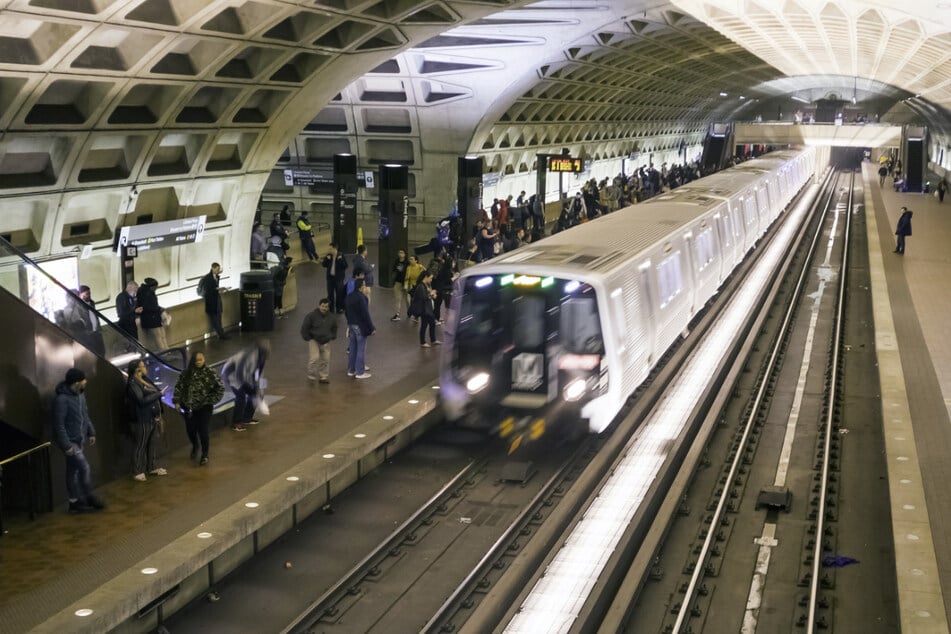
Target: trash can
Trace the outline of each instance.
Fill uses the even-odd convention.
[[[252,271],[242,272],[240,276],[240,304],[241,326],[243,331],[258,332],[274,330],[274,301],[275,297],[273,279],[269,270],[253,270]]]

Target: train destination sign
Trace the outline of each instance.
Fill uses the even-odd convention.
[[[202,241],[206,220],[206,214],[201,216],[170,221],[122,227],[120,231],[117,247],[117,254],[121,255],[122,247],[133,247],[140,253],[148,250],[172,247]]]
[[[564,156],[550,156],[546,159],[548,163],[547,168],[549,172],[572,173],[580,173],[584,171],[584,159],[576,157]]]

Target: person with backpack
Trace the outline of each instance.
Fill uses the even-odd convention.
[[[215,262],[208,273],[200,279],[196,291],[204,300],[205,312],[208,317],[211,328],[216,332],[220,340],[226,340],[230,338],[223,330],[222,321],[223,307],[219,289],[220,277],[222,269],[220,264]]]

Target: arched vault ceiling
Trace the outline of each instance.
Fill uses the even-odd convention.
[[[221,256],[242,259],[254,205],[275,164],[321,111],[338,104],[350,107],[343,134],[372,139],[385,155],[408,127],[415,174],[441,185],[419,187],[418,198],[451,198],[452,157],[471,150],[484,155],[491,171],[531,171],[535,153],[568,148],[595,158],[618,157],[633,151],[666,150],[700,139],[706,122],[744,115],[753,101],[788,89],[816,91],[848,80],[872,93],[920,94],[924,115],[945,118],[951,101],[951,12],[935,0],[913,0],[894,8],[883,0],[552,0],[534,3],[515,0],[0,0],[0,195],[6,199],[1,231],[32,252],[56,253],[86,242],[106,251],[113,229],[125,223],[204,214],[221,235]],[[388,91],[387,76],[401,82],[401,90]],[[314,132],[311,147],[329,140]],[[401,105],[390,101],[391,93],[405,95]],[[399,107],[406,111],[395,118],[385,111]]]
[[[733,41],[743,46],[787,76],[834,75],[859,77],[899,88],[947,110],[951,109],[951,4],[934,0],[891,2],[883,0],[672,0],[673,4],[703,21]]]

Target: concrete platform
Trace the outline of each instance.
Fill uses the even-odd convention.
[[[379,332],[369,340],[367,358],[373,377],[360,381],[347,377],[343,317],[339,337],[333,348],[331,384],[312,384],[306,379],[307,346],[298,333],[303,316],[325,295],[324,270],[309,262],[298,267],[299,305],[268,334],[273,351],[265,369],[271,414],[241,434],[222,425],[212,433],[209,465],[200,467],[189,459],[188,448],[167,452],[160,462],[170,474],[140,483],[127,478],[99,488],[109,508],[98,514],[69,516],[63,507],[34,521],[11,521],[0,543],[0,632],[90,632],[155,630],[161,616],[179,608],[324,504],[421,432],[435,419],[437,367],[439,348],[420,349],[417,328],[407,320],[393,323],[389,289],[375,288],[370,308]],[[255,339],[246,333],[224,342],[209,340],[199,344],[215,362]]]
[[[863,174],[865,183],[874,317],[885,439],[902,632],[949,632],[948,617],[951,613],[951,533],[947,529],[951,520],[951,416],[951,340],[948,336],[948,316],[951,312],[951,196],[942,205],[934,195],[895,192],[888,178],[885,187],[878,187],[877,164],[863,164]],[[913,210],[913,235],[907,239],[905,255],[893,253],[895,246],[894,230],[903,205]]]

